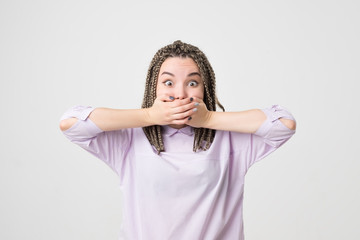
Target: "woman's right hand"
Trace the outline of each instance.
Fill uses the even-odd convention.
[[[196,108],[195,103],[192,98],[180,99],[175,99],[167,95],[163,95],[156,98],[154,102],[153,106],[147,109],[147,114],[149,122],[153,125],[183,125],[187,123],[189,118],[194,112],[193,108]]]

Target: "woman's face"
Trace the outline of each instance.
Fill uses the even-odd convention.
[[[204,95],[204,85],[201,77],[199,68],[192,58],[169,57],[165,60],[161,66],[157,83],[156,93],[157,97],[162,95],[166,95],[174,97],[176,101],[176,99],[183,99],[193,97],[203,99]]]

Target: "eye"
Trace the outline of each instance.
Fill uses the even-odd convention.
[[[164,85],[168,86],[172,86],[173,84],[174,83],[170,80],[167,80],[163,82],[164,84]]]
[[[198,82],[194,80],[193,80],[189,82],[188,85],[189,86],[194,87],[198,86]]]

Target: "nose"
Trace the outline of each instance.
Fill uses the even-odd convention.
[[[174,95],[175,99],[185,99],[187,96],[186,90],[184,86],[178,85],[174,90]]]

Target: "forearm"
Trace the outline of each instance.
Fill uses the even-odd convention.
[[[121,129],[130,128],[143,127],[153,125],[150,121],[148,116],[147,109],[128,109],[124,110],[120,109],[102,108],[96,108],[89,116],[90,120],[94,122],[98,127],[104,131],[120,130]]]
[[[239,132],[250,133],[254,133],[261,125],[267,118],[265,114],[259,109],[253,109],[244,111],[236,112],[210,112],[208,119],[205,124],[204,128],[207,128],[219,130]]]
[[[153,124],[149,119],[148,113],[148,109],[134,109],[126,110],[106,108],[96,108],[89,114],[89,119],[95,123],[101,130],[105,131],[118,130],[126,128],[145,127]],[[70,118],[64,119],[60,122],[60,130],[65,131],[73,126],[78,120],[75,116]]]
[[[238,112],[208,112],[210,113],[205,125],[204,128],[207,128],[219,130],[239,132],[250,133],[255,133],[259,128],[263,124],[267,117],[265,113],[259,109],[254,109]],[[294,120],[282,118],[278,119],[288,128],[292,130],[296,130],[296,123]]]

